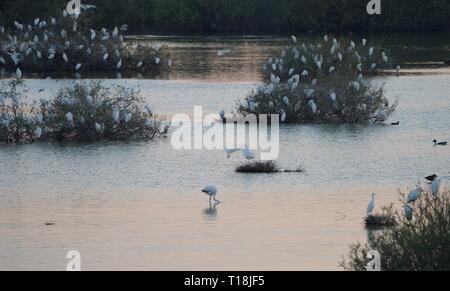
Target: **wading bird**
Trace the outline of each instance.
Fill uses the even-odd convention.
[[[218,190],[216,186],[215,186],[209,185],[211,186],[207,186],[201,191],[210,197],[210,204],[212,200],[212,199],[216,202],[220,203],[222,202],[216,199],[216,195],[218,194]]]
[[[375,198],[376,194],[374,193],[372,193],[371,200],[370,200],[368,205],[367,208],[367,215],[371,215],[373,211],[375,208]]]
[[[435,181],[438,177],[436,174],[435,174],[425,177],[425,179],[431,182]]]

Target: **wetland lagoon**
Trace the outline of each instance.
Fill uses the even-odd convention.
[[[432,34],[395,35],[374,35],[367,39],[382,43],[402,69],[399,75],[390,73],[369,77],[372,83],[384,86],[388,98],[398,98],[399,104],[388,122],[372,124],[332,124],[322,123],[280,124],[280,153],[277,162],[288,169],[300,165],[306,170],[300,173],[244,174],[235,172],[236,165],[244,159],[240,154],[233,154],[228,159],[223,151],[193,150],[174,150],[169,137],[148,141],[105,141],[86,143],[58,143],[0,144],[0,270],[64,270],[67,264],[66,253],[72,249],[82,253],[84,270],[340,270],[339,262],[349,251],[349,245],[357,241],[364,242],[373,234],[363,223],[371,193],[377,193],[376,208],[398,201],[398,189],[413,189],[418,181],[435,172],[442,176],[442,188],[448,184],[450,157],[449,147],[433,145],[433,139],[450,141],[450,70],[444,63],[450,59],[450,45],[448,35]],[[171,68],[158,73],[100,73],[22,72],[32,102],[56,95],[58,90],[82,79],[86,81],[99,80],[109,86],[137,87],[154,112],[170,120],[173,115],[183,113],[192,117],[194,106],[202,106],[205,114],[232,110],[237,99],[242,99],[258,88],[262,78],[262,64],[291,42],[290,36],[176,36],[139,35],[126,37],[126,42],[162,43],[171,54]],[[224,202],[212,206],[200,189],[209,183],[219,188],[218,198]],[[16,70],[2,69],[1,79],[15,78]],[[398,127],[390,124],[400,120]],[[219,51],[230,50],[222,56]]]

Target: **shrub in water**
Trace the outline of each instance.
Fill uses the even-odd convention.
[[[345,270],[364,271],[368,262],[367,255],[371,249],[379,252],[381,256],[381,268],[385,271],[446,271],[450,270],[450,191],[442,191],[437,197],[428,192],[423,193],[421,198],[413,204],[405,205],[404,213],[397,213],[397,224],[391,228],[388,228],[369,238],[369,242],[365,245],[359,244],[352,245],[349,257],[340,264]]]
[[[152,139],[161,135],[161,121],[158,116],[154,116],[149,106],[144,101],[137,90],[120,86],[112,88],[104,87],[100,82],[84,83],[77,82],[73,86],[60,90],[53,101],[41,101],[41,108],[46,128],[49,133],[48,138],[60,141],[93,141],[102,139],[119,141],[132,140],[143,140]]]
[[[63,15],[47,20],[37,18],[32,24],[28,25],[15,22],[13,30],[7,30],[1,25],[0,30],[0,41],[2,45],[0,49],[0,65],[13,68],[17,67],[34,70],[58,70],[79,71],[112,70],[120,71],[125,70],[150,71],[158,70],[163,64],[162,59],[168,57],[166,54],[162,55],[159,45],[141,44],[132,46],[127,44],[123,39],[122,31],[126,29],[125,25],[120,28],[116,27],[110,31],[105,28],[98,30],[87,27],[81,18],[69,15],[64,11]],[[170,65],[172,61],[168,60],[164,64]]]
[[[241,164],[236,168],[236,172],[241,173],[277,173],[281,171],[280,167],[278,165],[275,161],[253,161],[251,162],[246,162]]]
[[[0,82],[0,143],[24,143],[33,141],[36,136],[40,136],[42,133],[41,129],[38,129],[37,124],[41,120],[41,116],[34,107],[31,107],[25,102],[27,98],[27,89],[22,81],[18,79],[6,81]]]
[[[399,101],[390,102],[386,97],[383,87],[376,87],[368,80],[363,78],[364,64],[375,62],[375,49],[363,46],[368,51],[366,56],[362,56],[354,42],[350,42],[350,46],[343,46],[336,39],[332,41],[326,38],[319,44],[303,44],[299,47],[296,43],[291,47],[283,51],[280,58],[271,58],[265,68],[270,77],[265,78],[267,83],[260,86],[257,91],[251,94],[237,104],[238,112],[244,115],[251,114],[280,114],[282,122],[298,122],[321,121],[352,124],[370,122],[385,122],[394,111]],[[381,53],[382,62],[387,62],[387,55]],[[376,71],[374,64],[369,71]]]

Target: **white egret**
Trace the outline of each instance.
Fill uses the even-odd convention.
[[[113,38],[116,38],[118,36],[119,32],[118,28],[116,27],[115,27],[112,33]]]
[[[5,59],[1,56],[0,57],[0,64],[4,64],[2,65],[6,64],[6,63]]]
[[[291,76],[295,71],[294,67],[293,69],[292,67],[289,71],[289,76]]]
[[[36,139],[39,139],[42,135],[42,129],[39,127],[37,127],[34,132],[34,135]]]
[[[167,64],[170,68],[171,67],[173,63],[174,62],[170,59],[168,59]]]
[[[120,111],[117,109],[113,109],[112,114],[113,121],[116,123],[119,121],[120,115]]]
[[[284,110],[281,114],[281,115],[280,119],[283,124],[286,120],[287,118],[287,116],[286,112],[284,112]]]
[[[23,25],[16,21],[14,21],[14,23],[15,27],[19,30],[23,30],[24,26],[23,28]]]
[[[367,42],[367,41],[364,37],[362,40],[362,45],[365,46],[366,46]]]
[[[218,188],[215,186],[210,185],[208,186],[207,186],[201,191],[210,197],[210,204],[212,199],[216,202],[220,203],[222,201],[220,201],[216,199],[216,195],[218,194]]]
[[[356,45],[354,41],[352,41],[350,42],[350,46],[353,50],[356,46]]]
[[[68,63],[68,56],[64,53],[63,52],[63,56],[62,56],[64,61],[67,63]]]
[[[413,208],[409,205],[405,204],[407,205],[404,205],[404,213],[407,220],[410,221],[413,219],[413,212],[414,214]]]
[[[431,184],[431,191],[433,196],[437,197],[439,194],[441,184],[441,180],[439,179],[435,179]]]
[[[305,56],[302,56],[301,59],[302,63],[305,64],[307,63],[307,60]]]
[[[376,63],[372,63],[371,68],[371,70],[375,70],[377,68],[377,64]]]
[[[328,42],[328,35],[325,35],[323,38],[325,42]]]
[[[131,121],[132,117],[132,113],[127,113],[125,116],[125,123],[129,123],[127,122]]]
[[[302,77],[307,77],[309,74],[307,70],[304,70],[301,74]]]
[[[159,57],[155,57],[155,64],[158,64],[156,65],[160,64],[161,59]]]
[[[116,67],[118,68],[116,69],[120,69],[122,66],[122,60],[121,58],[118,62]]]
[[[314,115],[315,114],[317,113],[317,106],[314,101],[315,100],[310,100],[308,103],[308,105]]]
[[[70,124],[74,123],[73,122],[73,114],[70,112],[69,112],[64,116],[66,117],[66,121]]]
[[[88,95],[85,97],[86,103],[91,104],[93,103],[93,97],[90,95]]]
[[[76,71],[80,70],[82,65],[81,63],[78,63],[75,68]]]
[[[283,96],[283,101],[288,107],[290,105],[290,101],[288,97],[286,96],[284,98]]]
[[[333,66],[332,65],[329,69],[329,73],[333,73],[334,72],[336,68]]]
[[[416,201],[422,196],[423,190],[422,188],[418,187],[416,189],[411,191],[408,196],[407,199],[407,204],[412,203]]]
[[[137,64],[137,68],[141,68],[143,66],[143,62],[141,61],[140,60]]]
[[[36,55],[40,60],[42,57],[42,53],[38,50],[37,50]]]
[[[18,69],[17,67],[16,73],[16,77],[19,79],[23,78],[22,77],[22,72],[19,67]]]
[[[367,215],[371,215],[373,211],[375,208],[375,199],[376,193],[372,193],[371,199],[368,204],[367,209]]]
[[[109,56],[108,52],[107,54],[106,52],[103,56],[103,60],[105,61],[108,60]]]
[[[369,56],[372,56],[374,53],[374,49],[372,46],[369,50]]]
[[[255,156],[251,150],[247,148],[246,148],[242,150],[242,152],[244,156],[247,160],[252,160],[256,157]]]
[[[223,50],[219,50],[217,53],[218,56],[225,56],[223,55],[229,54],[231,53],[231,49],[221,49]]]
[[[64,40],[67,36],[67,31],[63,29],[61,31],[61,36]]]
[[[343,56],[340,52],[338,54],[338,58],[341,63],[343,59]]]
[[[97,133],[100,133],[102,128],[102,126],[98,123],[96,121],[95,125],[95,129]]]
[[[55,58],[55,54],[51,54],[48,56],[48,60],[53,60]]]
[[[336,93],[332,92],[330,94],[330,98],[332,102],[336,102],[337,98]]]
[[[350,87],[352,87],[355,91],[359,91],[360,89],[360,83],[356,81],[352,81],[351,83],[350,81]]]
[[[386,52],[382,52],[382,58],[385,63],[389,62],[388,61],[388,58],[386,54],[384,53]]]
[[[277,70],[277,66],[274,62],[272,65],[272,70],[275,71]]]
[[[360,63],[358,64],[357,65],[357,70],[360,72],[362,72],[362,64]]]
[[[297,39],[296,36],[292,35],[291,37],[293,42],[296,43],[297,43]]]

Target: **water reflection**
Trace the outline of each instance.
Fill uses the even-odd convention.
[[[217,218],[217,206],[221,203],[216,202],[216,203],[209,202],[209,207],[204,209],[203,212],[204,215],[207,219],[212,220],[216,220]]]

